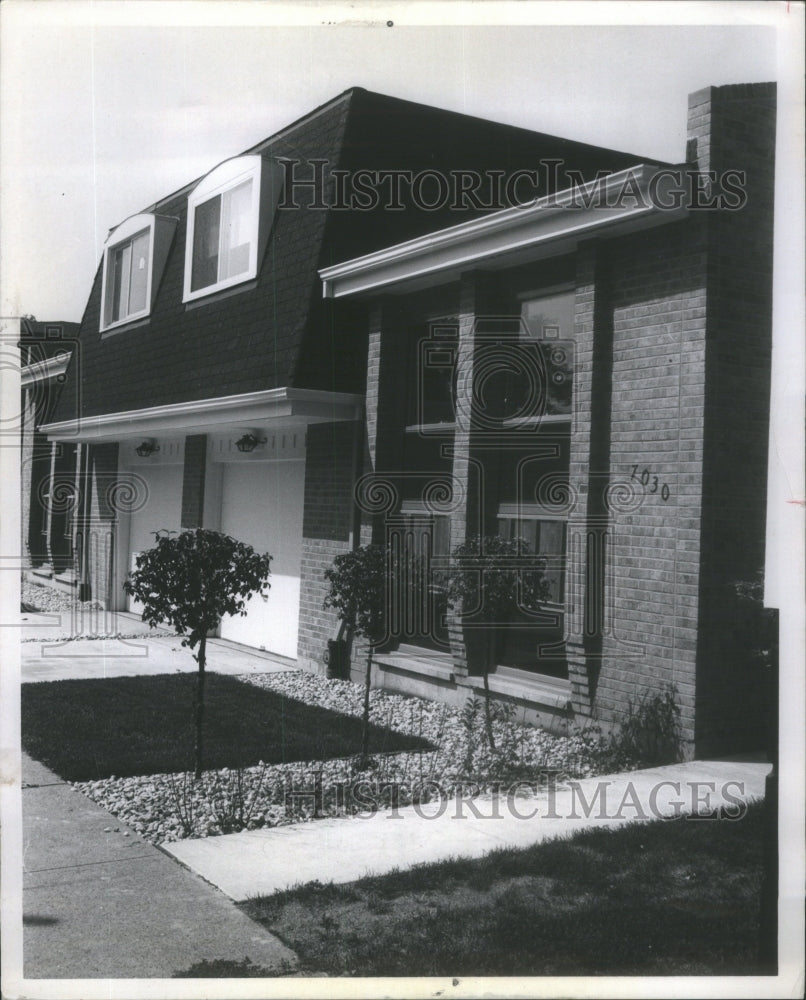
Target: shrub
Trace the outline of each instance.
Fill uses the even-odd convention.
[[[153,626],[164,623],[171,625],[182,638],[182,645],[197,651],[193,654],[198,664],[198,678],[195,700],[196,737],[195,756],[195,778],[202,777],[204,693],[207,636],[216,630],[224,615],[246,615],[246,601],[257,592],[264,594],[268,591],[271,556],[258,554],[252,547],[220,532],[198,528],[185,531],[172,538],[170,532],[156,532],[156,546],[137,556],[136,566],[124,583],[124,591],[142,603],[142,620]]]
[[[628,699],[627,714],[612,739],[614,762],[618,767],[639,764],[654,766],[677,762],[682,759],[682,741],[680,727],[680,710],[677,699],[678,693],[674,684],[668,684],[660,692],[647,690],[636,700]]]

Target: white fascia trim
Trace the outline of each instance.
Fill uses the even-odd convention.
[[[61,352],[54,357],[34,362],[21,368],[21,386],[25,387],[32,384],[50,380],[64,374],[69,363],[70,352]]]
[[[688,208],[662,209],[653,203],[647,192],[652,178],[663,170],[655,165],[639,164],[600,180],[538,199],[533,204],[517,206],[493,213],[323,269],[319,272],[325,298],[337,298],[473,264],[551,242],[580,238],[604,228],[645,225],[652,216],[654,223],[667,222],[686,216]],[[608,203],[628,182],[638,188],[641,197],[637,206]],[[585,208],[584,201],[592,196],[594,202]]]
[[[233,427],[249,427],[282,420],[299,425],[317,422],[332,422],[359,419],[364,399],[362,395],[284,387],[258,392],[112,413],[43,425],[40,429],[51,440],[60,441],[64,440],[101,443],[134,438],[172,434],[213,432]]]

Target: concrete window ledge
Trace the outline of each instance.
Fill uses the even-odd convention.
[[[455,678],[453,661],[450,654],[429,651],[415,647],[401,646],[397,651],[378,654],[373,657],[373,663],[384,669],[390,667],[399,670],[419,674],[449,682],[453,682]]]
[[[41,565],[30,570],[30,572],[33,576],[45,579],[51,579],[53,576],[53,572],[52,567],[45,565]]]
[[[572,693],[571,685],[569,681],[541,675],[530,675],[523,672],[505,672],[492,673],[487,676],[491,693],[505,695],[532,704],[546,706],[553,708],[565,708],[571,699]],[[483,690],[484,680],[479,675],[466,678],[468,686]]]

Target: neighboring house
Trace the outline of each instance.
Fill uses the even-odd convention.
[[[49,442],[40,429],[41,425],[51,421],[79,329],[79,324],[61,321],[39,322],[33,317],[25,316],[20,320],[21,407],[22,560],[25,573],[38,582],[72,588],[73,535],[69,497],[58,484],[75,475],[75,443]]]
[[[772,203],[775,97],[772,84],[702,90],[690,99],[688,143],[676,172],[672,166],[353,90],[117,227],[109,236],[80,329],[80,366],[74,363],[45,434],[75,447],[75,570],[83,590],[113,609],[130,608],[121,585],[137,553],[153,544],[153,531],[203,525],[224,531],[273,554],[271,596],[251,601],[247,616],[223,622],[221,635],[320,671],[339,624],[322,609],[325,570],[335,556],[364,540],[386,541],[438,572],[450,550],[472,533],[527,537],[545,572],[551,599],[537,614],[522,607],[497,637],[491,689],[535,720],[556,725],[572,717],[617,721],[640,694],[676,684],[690,754],[742,748],[759,740],[761,679],[735,637],[735,582],[751,579],[763,566],[771,321]],[[389,641],[375,659],[374,682],[387,688],[461,703],[479,684],[459,622],[445,616],[430,570],[392,587]]]

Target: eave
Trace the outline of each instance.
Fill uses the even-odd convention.
[[[612,236],[664,224],[686,216],[689,210],[683,203],[673,208],[661,208],[657,203],[670,189],[658,187],[660,180],[669,180],[669,168],[640,164],[577,188],[571,188],[537,200],[531,204],[512,207],[320,270],[325,299],[373,293],[382,290],[409,290],[441,284],[457,279],[463,271],[473,268],[496,270],[573,250],[580,241],[602,235]],[[628,189],[638,195],[623,193]]]
[[[236,428],[246,429],[273,424],[291,427],[320,422],[331,422],[358,419],[364,399],[362,395],[283,387],[257,392],[97,415],[43,425],[40,429],[51,441],[78,441],[88,443],[103,443],[143,437],[171,434],[209,433]]]
[[[66,371],[70,360],[70,352],[61,351],[56,356],[31,363],[21,368],[21,387],[26,387],[32,384],[48,381],[63,375]]]

